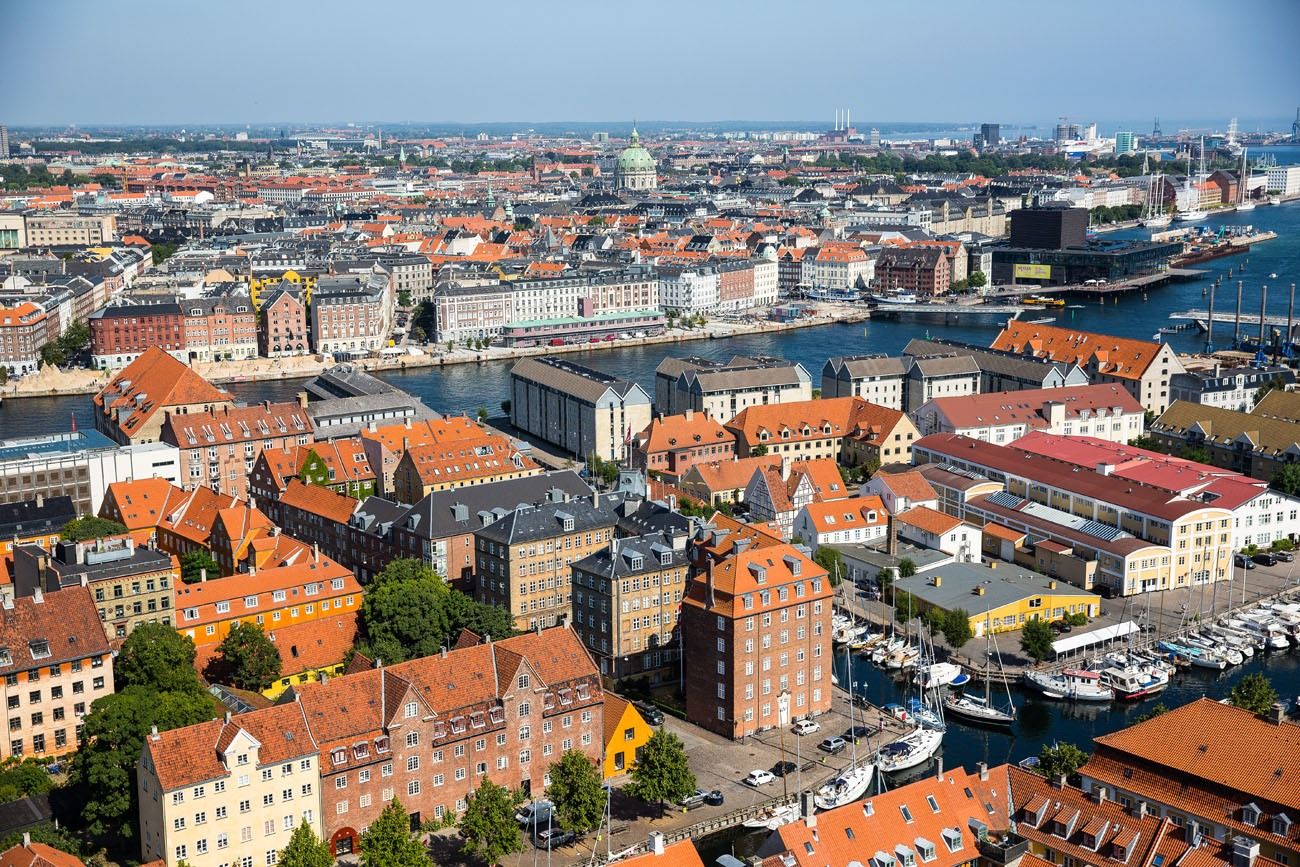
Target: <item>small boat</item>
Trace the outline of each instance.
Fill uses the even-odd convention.
[[[901,637],[895,636],[877,645],[870,655],[870,661],[876,664],[882,664],[888,656],[904,646],[905,642]]]
[[[1195,222],[1203,220],[1208,217],[1208,213],[1198,208],[1176,211],[1174,219],[1179,222]]]
[[[1252,201],[1247,200],[1237,204],[1235,209],[1239,212],[1255,210],[1256,204]]]
[[[763,810],[752,818],[742,823],[743,827],[773,831],[798,819],[800,815],[798,803],[788,803],[771,806]]]
[[[1014,713],[1001,710],[993,706],[983,697],[962,694],[949,696],[944,699],[943,705],[946,713],[972,723],[1000,727],[1010,727],[1015,719]]]
[[[906,645],[892,653],[886,658],[884,664],[886,668],[894,670],[908,668],[915,665],[921,654],[920,648],[912,645]]]
[[[1268,196],[1268,204],[1273,205],[1280,205],[1282,202],[1281,196],[1278,195]]]
[[[914,697],[908,700],[907,709],[911,718],[924,727],[942,731],[946,731],[946,725],[940,715],[920,700]]]
[[[877,766],[882,773],[893,773],[910,769],[927,761],[935,755],[942,743],[943,733],[932,729],[918,728],[898,740],[881,748],[877,762]]]
[[[1129,663],[1124,664],[1108,663],[1098,670],[1102,683],[1109,687],[1119,700],[1136,700],[1162,691],[1169,685],[1169,674],[1154,664]]]
[[[907,709],[902,704],[896,703],[887,703],[881,708],[885,713],[901,721],[906,721],[910,720],[910,715]]]
[[[849,644],[863,639],[869,631],[869,626],[865,625],[852,625],[846,626],[833,630],[831,637],[832,642],[836,644]]]
[[[1115,693],[1111,687],[1103,683],[1099,673],[1080,669],[1067,668],[1058,673],[1054,673],[1026,671],[1023,676],[1025,682],[1047,694],[1078,701],[1109,701],[1114,699]]]
[[[827,810],[842,806],[858,800],[867,792],[875,772],[875,765],[870,763],[851,765],[814,792],[814,803],[818,809]]]
[[[949,662],[938,662],[919,670],[912,681],[925,689],[935,688],[952,685],[954,681],[964,673],[959,665]]]

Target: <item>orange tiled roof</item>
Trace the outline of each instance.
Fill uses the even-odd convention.
[[[152,346],[133,362],[116,374],[93,400],[98,411],[113,418],[113,423],[129,436],[143,428],[145,421],[162,409],[175,406],[205,404],[224,404],[232,401],[231,395],[208,382],[190,368],[157,346]],[[119,409],[126,414],[119,420],[117,414]]]
[[[909,525],[936,536],[941,536],[963,523],[961,520],[945,513],[925,506],[916,506],[896,516],[896,521]]]
[[[914,469],[896,473],[881,473],[876,476],[883,485],[897,497],[901,497],[913,501],[934,500],[938,498],[938,494],[926,478]]]
[[[747,407],[725,426],[744,438],[751,446],[764,441],[760,434],[766,433],[771,442],[797,442],[816,439],[852,437],[877,446],[905,417],[902,412],[871,403],[859,397],[839,397]]]
[[[1140,379],[1162,348],[1164,344],[1086,332],[1068,328],[1032,324],[1013,319],[998,335],[991,348],[1076,364],[1086,368],[1094,359],[1101,373],[1124,379]]]
[[[815,530],[819,533],[830,533],[850,529],[883,526],[887,524],[888,514],[879,496],[869,496],[809,503],[805,508]]]
[[[649,454],[670,451],[674,449],[734,442],[734,435],[706,413],[694,412],[690,413],[657,417],[637,436],[638,446]]]

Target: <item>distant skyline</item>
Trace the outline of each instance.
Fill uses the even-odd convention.
[[[851,1],[798,4],[764,1],[631,4],[573,0],[546,4],[508,0],[489,5],[427,3],[368,5],[338,0],[232,0],[204,4],[123,0],[106,7],[68,0],[7,4],[0,34],[0,72],[7,83],[0,119],[6,125],[367,123],[626,123],[634,118],[689,122],[816,120],[848,107],[858,128],[884,122],[1046,124],[1065,114],[1075,123],[1098,122],[1103,135],[1123,127],[1146,133],[1155,114],[1167,133],[1187,126],[1223,128],[1236,115],[1243,130],[1289,128],[1300,100],[1300,3],[1295,0],[1189,0],[1175,5],[1096,0],[1085,6],[1034,0],[892,4]]]

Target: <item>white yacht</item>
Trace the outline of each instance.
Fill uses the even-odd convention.
[[[927,761],[935,755],[942,743],[943,732],[927,728],[917,728],[902,738],[881,748],[877,762],[878,769],[885,773],[894,773],[915,767]]]
[[[1080,701],[1109,701],[1115,698],[1115,692],[1108,684],[1103,683],[1099,673],[1080,669],[1067,668],[1057,673],[1026,671],[1023,676],[1025,682],[1041,691],[1049,697]]]
[[[851,765],[814,792],[814,803],[818,809],[827,810],[845,805],[861,798],[867,791],[875,773],[875,765],[870,763]]]

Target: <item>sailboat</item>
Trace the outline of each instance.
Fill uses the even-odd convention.
[[[852,754],[850,765],[814,792],[814,802],[818,809],[828,810],[856,801],[866,793],[875,773],[875,764],[868,762],[859,763],[856,751],[858,738],[854,737],[851,744]],[[852,663],[846,648],[846,670],[852,678]],[[856,701],[850,700],[850,716],[852,722]],[[852,694],[852,681],[849,687]]]
[[[1241,154],[1241,168],[1238,179],[1238,195],[1235,209],[1240,212],[1253,210],[1257,205],[1249,198],[1247,189],[1249,178],[1250,168],[1247,159],[1247,149],[1243,147]]]
[[[1149,228],[1163,228],[1169,226],[1172,218],[1165,210],[1164,203],[1164,174],[1158,171],[1149,178],[1144,214],[1140,225]],[[1144,156],[1143,174],[1148,172],[1148,159]]]
[[[986,638],[985,691],[982,697],[964,693],[951,695],[945,698],[943,704],[946,713],[972,723],[998,727],[1009,727],[1015,722],[1015,709],[1011,701],[1009,686],[1006,680],[986,612],[985,634]],[[998,658],[998,672],[1007,690],[1007,709],[1002,709],[995,706],[991,701],[992,661],[996,654]]]
[[[1199,207],[1199,192],[1195,189],[1191,164],[1191,156],[1189,147],[1188,160],[1188,174],[1185,186],[1185,194],[1189,207],[1176,211],[1175,220],[1182,222],[1193,222],[1205,219],[1209,215]],[[1200,160],[1202,168],[1197,174],[1197,178],[1203,171],[1203,165],[1204,145],[1202,136],[1200,148]]]
[[[919,727],[898,740],[881,748],[877,760],[877,766],[882,773],[895,773],[915,767],[931,759],[942,744],[943,732],[935,729]]]

